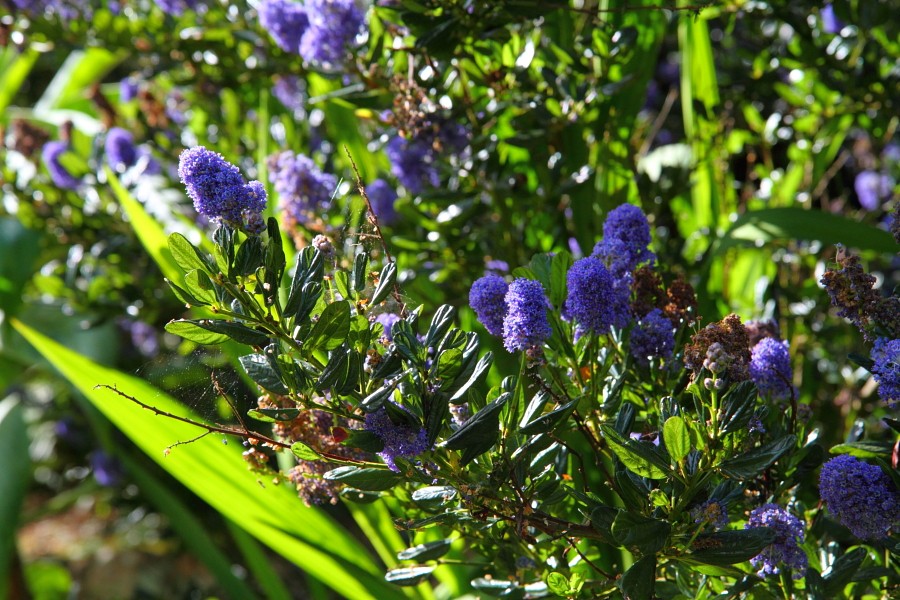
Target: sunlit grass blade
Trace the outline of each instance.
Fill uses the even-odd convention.
[[[265,484],[245,468],[238,443],[223,446],[221,439],[207,436],[164,455],[163,450],[178,441],[190,440],[203,432],[185,423],[151,414],[113,391],[96,385],[113,385],[120,393],[141,399],[166,412],[198,420],[196,416],[174,399],[142,380],[92,362],[62,346],[18,321],[12,324],[52,365],[133,442],[183,484],[227,518],[322,582],[348,598],[382,598],[403,597],[396,588],[384,581],[383,572],[369,553],[352,535],[320,510],[302,506],[291,488]]]

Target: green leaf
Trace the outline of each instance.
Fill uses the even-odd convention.
[[[748,529],[724,531],[698,536],[693,545],[693,550],[689,557],[694,560],[707,565],[725,566],[744,562],[756,556],[775,540],[775,533],[772,529],[764,527],[757,527]]]
[[[280,395],[287,395],[289,391],[288,387],[284,385],[279,372],[273,367],[273,363],[265,356],[258,354],[251,354],[239,357],[240,363],[252,380],[264,389],[273,393]]]
[[[13,396],[0,401],[0,533],[0,581],[8,583],[12,557],[15,552],[15,533],[18,529],[21,509],[30,479],[31,465],[28,451],[29,443],[24,416],[24,409]]]
[[[676,463],[682,462],[689,453],[691,448],[690,434],[684,420],[678,416],[672,416],[665,421],[663,428],[663,438],[666,448],[673,459]]]
[[[142,380],[96,364],[16,321],[12,325],[94,405],[140,448],[182,483],[215,509],[274,550],[344,596],[361,600],[392,596],[395,591],[383,583],[380,569],[366,549],[323,511],[303,506],[292,490],[283,486],[260,486],[255,475],[246,469],[239,444],[224,445],[212,435],[163,456],[163,449],[177,441],[196,438],[198,429],[185,423],[156,416],[108,389],[95,387],[99,384],[115,385],[122,393],[142,399],[167,412],[197,420],[182,404]],[[295,514],[293,519],[272,519],[273,514]]]
[[[626,600],[652,600],[654,596],[656,572],[656,555],[650,555],[642,558],[633,564],[621,577],[620,586],[622,592]]]
[[[302,312],[301,308],[303,301],[301,292],[306,289],[308,285],[314,283],[321,286],[324,267],[324,258],[318,250],[311,246],[306,246],[297,255],[296,263],[287,302],[284,309],[285,314],[292,315]],[[307,312],[300,318],[305,318]]]
[[[333,350],[343,344],[350,332],[350,304],[345,301],[336,301],[326,306],[304,343],[305,347],[309,349],[323,348],[327,350]]]
[[[270,339],[267,334],[253,329],[236,322],[212,319],[203,319],[199,320],[172,320],[166,326],[166,330],[172,333],[202,344],[215,344],[220,343],[230,338],[240,343],[253,346],[264,347],[270,343]],[[214,340],[216,341],[200,341],[204,339]]]
[[[223,334],[214,332],[198,325],[194,321],[184,320],[174,320],[166,324],[165,329],[168,332],[179,336],[199,344],[208,345],[212,345],[222,343],[228,340],[228,336]]]
[[[854,248],[894,254],[898,251],[898,246],[889,232],[841,215],[796,207],[782,207],[751,211],[739,216],[727,232],[714,245],[712,255],[720,254],[729,248],[737,246],[745,246],[750,247],[760,243],[768,244],[774,241],[791,242],[800,240],[811,241],[816,240],[828,245],[841,244]]]
[[[669,463],[662,454],[653,444],[625,438],[609,425],[603,425],[601,430],[611,449],[627,468],[638,475],[652,479],[665,479],[670,473]]]
[[[722,400],[722,416],[719,421],[720,430],[724,433],[729,433],[746,428],[753,414],[758,394],[755,384],[751,381],[743,381],[732,387]]]
[[[458,348],[452,348],[443,352],[438,356],[434,369],[433,379],[441,383],[440,388],[443,389],[452,385],[462,368],[462,361],[463,351]]]
[[[196,269],[188,272],[184,277],[185,287],[186,291],[203,305],[209,305],[218,304],[218,300],[212,282],[203,270]]]
[[[437,566],[416,566],[414,567],[408,567],[392,569],[385,574],[385,580],[393,584],[400,586],[412,586],[420,584],[428,578]]]
[[[169,286],[178,300],[188,306],[204,306],[208,304],[195,297],[179,286],[173,283],[165,277],[164,280]]]
[[[452,325],[456,314],[456,309],[449,305],[441,305],[437,310],[430,324],[428,331],[426,332],[424,345],[426,348],[434,346],[445,336]]]
[[[7,114],[6,110],[29,74],[41,53],[29,45],[24,46],[9,44],[0,52],[0,114]]]
[[[752,479],[760,474],[784,454],[796,446],[796,435],[791,434],[784,436],[752,450],[738,457],[726,460],[718,465],[719,470],[727,476],[737,479]]]
[[[401,481],[400,476],[386,469],[374,468],[362,468],[354,466],[342,466],[324,473],[324,479],[337,482],[366,491],[382,491],[392,488]]]
[[[411,496],[412,500],[424,508],[433,509],[448,503],[457,497],[458,493],[456,489],[450,486],[428,486],[415,490]]]
[[[291,452],[299,459],[305,461],[316,461],[321,459],[321,455],[307,444],[298,441],[291,444]]]
[[[453,395],[450,399],[450,403],[455,403],[463,399],[471,388],[481,382],[489,370],[493,361],[493,353],[489,351],[479,359],[472,374],[467,380]]]
[[[671,529],[671,525],[667,522],[624,511],[620,511],[613,522],[611,528],[611,534],[618,543],[628,548],[638,548],[642,554],[652,554],[666,546]]]
[[[256,272],[259,267],[263,266],[265,249],[260,238],[254,235],[247,238],[239,247],[236,255],[233,269],[233,273],[240,276],[248,276]],[[278,290],[278,285],[269,289]]]
[[[835,560],[828,571],[823,575],[824,589],[823,588],[824,597],[829,598],[836,598],[840,596],[845,586],[851,581],[868,554],[865,548],[858,547],[847,552]]]
[[[209,526],[201,521],[159,478],[155,477],[128,453],[120,452],[115,455],[121,460],[129,476],[138,486],[142,496],[148,500],[167,517],[168,522],[191,552],[213,573],[220,585],[224,586],[237,598],[254,599],[255,595],[246,581],[233,574],[231,559],[223,553],[212,538]]]
[[[570,253],[566,251],[562,251],[553,256],[550,267],[549,296],[551,303],[556,307],[561,307],[566,299],[567,291],[567,273],[573,263],[573,259]]]
[[[277,219],[270,217],[267,220],[267,235],[268,239],[265,248],[265,281],[271,290],[278,290],[281,286],[281,279],[283,275],[286,264],[286,260],[280,231]],[[275,298],[274,293],[272,298]]]
[[[384,300],[390,293],[396,281],[397,275],[397,268],[395,262],[388,262],[383,268],[380,274],[378,284],[375,289],[369,303],[370,306],[374,306]]]
[[[577,398],[548,413],[535,418],[524,426],[520,428],[520,433],[526,435],[531,435],[551,432],[560,424],[571,415],[581,398]]]
[[[263,422],[268,422],[272,423],[277,422],[290,421],[296,419],[302,413],[302,409],[296,408],[279,408],[275,409],[252,409],[247,412],[248,416],[256,420]]]
[[[418,562],[424,562],[430,560],[435,560],[445,555],[450,549],[452,542],[450,539],[443,539],[413,546],[398,553],[397,558],[400,560],[414,560]]]
[[[368,262],[368,254],[365,252],[360,252],[355,257],[352,272],[352,289],[358,297],[365,288]]]
[[[384,448],[384,443],[380,436],[373,432],[362,429],[345,429],[348,437],[340,443],[343,445],[360,449],[366,452],[376,453],[381,452]]]
[[[504,393],[475,414],[459,429],[443,443],[449,450],[463,450],[461,461],[463,465],[467,464],[475,458],[490,449],[495,443],[499,435],[499,412],[511,397],[511,393]]]
[[[173,258],[185,273],[195,270],[199,270],[208,274],[212,274],[211,268],[205,257],[201,253],[191,242],[181,234],[176,232],[169,235],[167,242],[167,246]]]
[[[40,251],[41,234],[22,225],[17,218],[3,217],[0,220],[0,247],[7,250],[0,253],[0,310],[8,317],[15,313],[22,301],[22,289],[35,273],[35,267]],[[0,72],[0,78],[4,77]]]
[[[828,451],[832,454],[848,454],[857,458],[882,458],[889,459],[893,450],[893,444],[890,442],[879,442],[878,441],[862,441],[845,443],[834,446]]]
[[[159,267],[164,276],[169,280],[174,282],[182,280],[183,272],[174,258],[168,246],[168,237],[160,224],[144,210],[143,206],[129,194],[127,190],[122,186],[114,172],[107,166],[104,171],[115,196],[121,207],[128,218],[141,243]]]
[[[569,583],[567,578],[561,573],[555,571],[550,573],[549,573],[546,579],[546,583],[549,591],[558,596],[565,597],[569,595]]]

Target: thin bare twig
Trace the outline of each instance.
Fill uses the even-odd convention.
[[[566,536],[566,540],[569,544],[570,548],[574,550],[586,563],[596,571],[605,577],[609,579],[615,579],[614,576],[606,572],[589,559],[587,557],[577,546],[577,542],[573,539]]]
[[[164,411],[153,406],[145,403],[130,395],[126,394],[115,387],[107,384],[97,384],[94,389],[105,388],[155,414],[207,430],[204,434],[190,440],[178,442],[170,446],[166,450],[176,446],[196,441],[209,434],[216,433],[238,437],[247,440],[253,445],[260,443],[271,446],[290,450],[292,445],[288,443],[279,441],[245,427],[241,429],[205,423]],[[380,463],[374,463],[315,450],[318,455],[326,460],[343,464],[363,465],[380,468],[388,468]]]
[[[346,144],[344,150],[350,162],[355,175],[357,190],[366,203],[369,223],[372,225],[375,231],[375,235],[379,240],[387,262],[391,263],[395,262],[391,254],[386,241],[381,231],[378,219],[364,186],[357,166]],[[406,311],[406,305],[402,298],[399,284],[395,281],[392,293],[393,296],[400,306],[401,317]]]

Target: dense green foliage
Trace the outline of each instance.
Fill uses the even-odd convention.
[[[212,581],[157,592],[245,597],[597,597],[891,597],[900,587],[898,534],[861,541],[825,508],[818,487],[819,468],[833,454],[851,454],[877,466],[897,487],[897,409],[875,384],[872,342],[897,336],[896,200],[900,26],[889,1],[837,0],[829,5],[732,1],[663,7],[654,2],[360,2],[364,25],[329,63],[284,50],[277,27],[263,25],[266,2],[194,2],[179,12],[168,2],[0,2],[0,185],[0,433],[0,553],[0,599],[27,584],[37,597],[63,597],[80,575],[20,550],[33,526],[89,497],[100,514],[151,510],[165,519],[152,533],[201,560]],[[572,265],[601,241],[608,215],[623,203],[639,206],[648,219],[659,284],[652,293],[633,284],[629,325],[582,335],[571,313]],[[694,335],[731,312],[750,322],[770,321],[790,349],[790,391],[779,399],[757,384],[701,366],[708,349]],[[198,145],[216,151],[267,190],[266,229],[258,236],[198,215],[178,170],[181,151]],[[542,283],[552,335],[524,352],[509,352],[468,306],[469,289],[486,273]],[[771,546],[777,529],[745,528],[755,507],[775,502],[802,521],[809,567],[763,577],[751,560]],[[684,281],[697,295],[673,313],[675,355],[647,363],[631,353],[643,300],[663,310]],[[875,275],[859,329],[836,315],[821,276],[853,270],[837,243],[862,257],[862,269]],[[422,430],[428,446],[394,456],[384,430],[393,425],[411,439]],[[109,141],[122,128],[139,148],[133,161],[117,165]],[[285,152],[309,156],[318,173],[292,184]],[[375,201],[376,178],[399,194],[386,208]],[[57,165],[46,154],[54,141],[63,151]]]

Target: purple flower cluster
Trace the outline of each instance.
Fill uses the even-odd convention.
[[[200,3],[200,0],[156,0],[157,6],[166,14],[174,16],[179,16],[188,10],[195,10]]]
[[[464,126],[444,119],[428,119],[414,137],[409,139],[399,136],[392,137],[384,149],[391,163],[392,172],[399,182],[413,194],[418,194],[430,187],[437,187],[440,183],[440,177],[437,168],[441,153],[448,153],[452,154],[461,152],[469,143],[469,132]]]
[[[751,350],[751,358],[749,366],[750,377],[762,395],[775,399],[784,399],[790,397],[793,378],[787,342],[768,337],[759,341]]]
[[[631,332],[630,345],[630,353],[640,365],[648,366],[651,359],[658,358],[668,361],[673,355],[675,343],[674,334],[674,329],[671,322],[660,309],[654,309],[639,320],[636,326]]]
[[[757,574],[761,577],[780,574],[782,565],[794,571],[793,578],[798,579],[804,576],[808,563],[808,558],[798,545],[804,541],[805,535],[803,522],[776,504],[769,503],[754,509],[751,513],[745,528],[764,527],[771,528],[775,533],[775,541],[750,561],[758,570]]]
[[[307,223],[316,211],[323,211],[328,209],[337,186],[337,179],[334,175],[323,173],[312,159],[302,154],[294,154],[287,150],[269,158],[268,165],[273,181],[274,188],[279,197],[280,208],[292,223]]]
[[[859,172],[854,181],[854,188],[861,206],[868,211],[873,211],[878,209],[881,205],[883,200],[890,198],[895,184],[894,180],[890,175],[869,170]]]
[[[115,170],[121,172],[136,163],[138,155],[132,134],[126,130],[118,127],[113,127],[107,134],[104,147],[107,163]]]
[[[383,407],[378,410],[366,415],[364,426],[366,430],[376,434],[382,441],[384,445],[383,450],[378,453],[388,467],[396,473],[400,470],[396,463],[396,458],[412,458],[420,454],[428,449],[426,431],[421,427],[392,421],[386,409]],[[390,403],[411,415],[407,409],[395,403]]]
[[[575,262],[567,273],[567,282],[568,294],[564,304],[564,315],[576,323],[576,337],[589,333],[600,335],[608,333],[611,327],[626,327],[631,317],[629,302],[629,287],[617,286],[613,276],[599,258],[591,256],[581,259]]]
[[[506,296],[509,286],[502,276],[490,274],[475,281],[470,289],[469,302],[479,321],[491,334],[499,337],[503,335],[504,320],[507,313]]]
[[[258,233],[265,227],[260,215],[266,206],[266,194],[263,185],[257,181],[246,183],[237,167],[226,161],[222,156],[203,147],[199,146],[186,150],[180,155],[178,173],[198,213],[212,219],[218,219],[232,227],[243,229],[249,233]]]
[[[61,141],[53,141],[45,144],[42,150],[42,159],[50,175],[52,182],[59,188],[72,190],[78,187],[82,180],[73,176],[61,162],[61,156],[69,150],[68,144]]]
[[[651,242],[651,235],[648,220],[640,208],[629,204],[623,204],[614,209],[608,214],[603,226],[603,239],[594,246],[593,255],[599,257],[608,267],[613,276],[617,279],[631,273],[639,264],[655,262],[655,255],[648,248]]]
[[[375,322],[379,323],[383,326],[384,336],[389,342],[393,340],[393,336],[392,329],[394,324],[402,319],[399,315],[392,313],[382,313],[375,318]]]
[[[263,27],[283,50],[300,55],[304,60],[326,66],[333,66],[341,62],[348,48],[362,28],[364,15],[353,0],[308,0],[303,4],[287,0],[264,0],[259,9],[260,22]]]
[[[503,336],[505,348],[510,352],[534,350],[539,349],[552,333],[547,314],[548,302],[543,288],[540,282],[523,278],[515,279],[510,285],[505,297],[507,312],[503,322]]]
[[[428,187],[435,187],[439,185],[440,179],[435,163],[435,154],[426,140],[408,140],[400,136],[396,136],[390,140],[384,149],[391,163],[392,172],[399,182],[413,194],[418,194]]]
[[[823,465],[820,476],[819,485],[820,496],[832,514],[858,538],[866,540],[880,539],[886,536],[893,524],[900,522],[900,491],[891,479],[880,467],[866,463],[850,455],[841,455],[830,460]]]
[[[691,510],[691,515],[694,519],[694,523],[704,525],[709,524],[715,529],[722,529],[728,525],[729,521],[726,507],[721,501],[717,500],[711,499],[696,507]]]
[[[287,76],[278,76],[275,81],[272,87],[272,93],[284,107],[292,111],[298,111],[304,107],[303,82],[299,77],[292,75]]]
[[[398,216],[394,206],[398,196],[396,192],[385,180],[379,178],[371,182],[366,189],[373,211],[380,224],[386,225],[390,225],[396,222]]]
[[[874,362],[872,373],[875,380],[879,385],[878,391],[881,399],[889,408],[895,408],[900,402],[900,339],[877,338],[873,347],[871,357]]]

